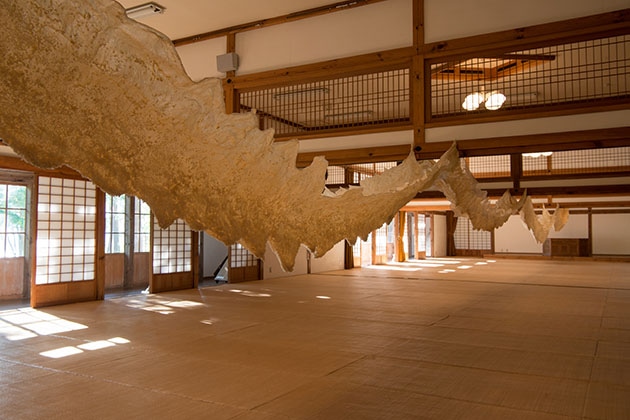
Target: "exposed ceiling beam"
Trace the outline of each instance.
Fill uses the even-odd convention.
[[[412,146],[408,145],[390,146],[386,146],[356,149],[334,150],[330,151],[299,153],[296,164],[297,167],[305,167],[309,165],[316,156],[324,156],[331,165],[353,164],[360,163],[383,162],[400,161],[405,159],[409,154]]]
[[[457,140],[457,147],[462,157],[501,155],[503,154],[548,151],[556,151],[630,146],[630,126],[600,129],[553,133],[497,137],[481,139],[463,139]],[[422,145],[422,150],[416,153],[416,159],[433,159],[438,158],[452,145],[452,141],[426,143]]]
[[[543,198],[550,196],[557,198],[563,197],[567,198],[584,197],[620,196],[622,200],[626,199],[630,194],[630,185],[605,185],[583,186],[557,186],[520,188],[519,190],[507,189],[513,196],[520,196],[526,191],[528,196],[532,197]],[[416,199],[445,199],[444,193],[436,191],[424,191],[417,194]],[[502,188],[488,189],[484,188],[489,198],[500,198],[505,192],[507,188]]]
[[[351,0],[338,2],[327,5],[304,10],[280,16],[250,22],[208,32],[177,39],[173,41],[174,46],[178,46],[190,44],[236,33],[248,31],[279,24],[291,22],[298,20],[335,12],[379,2],[385,0]]]

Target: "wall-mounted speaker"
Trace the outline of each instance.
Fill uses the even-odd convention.
[[[216,56],[217,64],[217,71],[226,73],[230,71],[234,71],[238,69],[239,62],[239,58],[237,54],[234,52]]]

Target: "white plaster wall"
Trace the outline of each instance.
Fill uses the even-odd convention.
[[[236,51],[239,55],[241,62],[237,75],[311,63],[372,52],[410,46],[413,42],[412,29],[412,0],[389,0],[347,10],[237,34],[236,39]]]
[[[601,112],[564,116],[528,119],[488,123],[470,124],[428,128],[425,131],[427,142],[455,141],[460,140],[499,137],[532,134],[555,133],[569,131],[574,131],[615,127],[626,127],[630,118],[630,110],[618,110],[620,111]]]
[[[176,48],[186,72],[193,81],[198,81],[210,77],[222,78],[226,75],[218,71],[216,63],[216,56],[221,55],[226,53],[226,37],[220,37],[214,39],[181,46]]]
[[[303,140],[299,140],[299,153],[303,153],[332,150],[337,150],[374,147],[379,146],[391,146],[407,144],[411,145],[413,142],[413,131],[407,130],[405,131],[399,131],[358,135],[354,135]]]
[[[433,234],[434,242],[432,250],[432,257],[445,257],[447,254],[447,246],[446,239],[447,235],[446,224],[446,215],[433,215]]]
[[[228,254],[228,250],[227,246],[213,237],[203,232],[203,276],[206,277],[212,276],[216,270]]]
[[[520,215],[515,215],[510,217],[506,223],[495,231],[495,252],[500,253],[525,253],[542,254],[542,244],[538,243],[527,227],[523,223]],[[549,238],[588,238],[588,216],[581,214],[576,215],[572,214],[563,229],[557,232],[552,230],[549,234]]]
[[[311,262],[311,273],[318,273],[327,271],[344,269],[345,254],[344,256],[345,241],[341,241],[334,246],[328,253],[321,257],[312,259]]]
[[[302,246],[299,250],[295,260],[294,268],[292,272],[284,272],[276,255],[268,244],[267,245],[264,259],[263,272],[263,279],[268,279],[292,276],[296,275],[305,274],[307,273],[307,252],[306,248]]]
[[[542,244],[538,243],[530,232],[523,223],[520,215],[516,215],[510,217],[506,223],[499,228],[495,230],[495,252],[500,253],[527,253],[542,254]]]
[[[303,246],[300,248],[295,260],[294,270],[290,272],[284,272],[276,255],[268,245],[266,250],[263,271],[263,278],[268,279],[292,276],[297,275],[307,274],[307,249]],[[311,258],[311,273],[317,273],[334,270],[339,270],[344,268],[344,240],[334,246],[330,251],[323,256],[318,258]]]
[[[569,218],[566,225],[558,232],[552,230],[549,234],[549,238],[569,238],[573,239],[584,238],[588,238],[588,215],[584,214],[570,214]]]
[[[596,214],[592,216],[593,246],[593,255],[630,255],[630,235],[628,227],[630,224],[630,214]]]
[[[452,0],[425,0],[425,42],[429,43],[439,41],[517,28],[596,14],[623,9],[630,7],[628,0],[515,0],[476,0],[472,1]]]

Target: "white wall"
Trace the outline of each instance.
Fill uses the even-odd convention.
[[[458,125],[429,128],[425,130],[426,142],[436,142],[486,138],[533,134],[554,133],[583,130],[608,128],[613,127],[626,127],[630,118],[630,110],[615,111],[553,117],[527,119],[499,122]]]
[[[628,8],[628,0],[515,0],[476,0],[472,1],[452,0],[426,0],[424,14],[425,24],[425,42],[429,43],[444,40],[500,31],[596,14]]]
[[[523,253],[542,254],[542,244],[538,243],[531,232],[525,225],[522,220],[520,215],[515,215],[510,217],[506,223],[495,231],[495,252],[500,253]],[[567,224],[558,232],[552,230],[549,235],[550,238],[588,238],[588,216],[584,214],[572,214],[569,218]]]
[[[358,148],[366,148],[380,146],[389,146],[407,144],[411,145],[413,142],[413,130],[406,130],[404,131],[399,131],[358,135],[354,135],[301,140],[299,142],[299,153],[303,153],[332,150],[338,150]]]
[[[345,255],[345,241],[340,241],[328,252],[323,256],[311,259],[311,273],[317,273],[335,270],[340,270],[344,269]]]
[[[198,81],[210,77],[222,78],[226,75],[218,71],[216,63],[216,56],[221,55],[226,53],[226,40],[225,36],[205,41],[181,46],[176,48],[185,69],[190,78],[194,81]]]
[[[432,257],[444,257],[447,255],[446,230],[446,215],[433,215],[433,239],[434,241],[432,249]]]
[[[542,244],[537,243],[534,237],[523,223],[520,215],[516,215],[510,217],[506,223],[499,228],[495,230],[495,252],[500,253],[531,253],[542,254]]]
[[[301,246],[296,257],[293,271],[289,272],[285,272],[282,268],[280,263],[276,255],[273,251],[271,247],[267,244],[264,260],[263,273],[263,279],[267,279],[291,276],[305,274],[307,273],[307,252],[306,248]]]
[[[627,226],[630,226],[630,214],[594,214],[592,217],[593,243],[593,255],[630,255],[630,231]]]
[[[593,255],[630,255],[630,235],[625,227],[630,225],[630,214],[594,214],[592,217]],[[519,215],[511,217],[503,226],[495,231],[495,252],[500,253],[529,253],[542,254],[542,244],[537,243],[527,228],[523,224]],[[560,232],[551,231],[549,238],[588,238],[588,216],[584,214],[572,214],[564,228]]]
[[[552,230],[549,234],[549,238],[570,238],[574,239],[583,238],[588,238],[588,215],[584,214],[570,214],[569,218],[565,226],[561,230],[556,232]]]
[[[202,233],[203,237],[203,276],[208,277],[212,276],[228,254],[228,250],[227,246],[213,237],[205,233]]]
[[[236,39],[236,51],[242,62],[236,75],[251,73],[357,55],[372,52],[410,46],[413,42],[412,33],[412,0],[390,0],[347,10],[237,34]]]
[[[299,251],[296,257],[293,271],[289,272],[283,271],[277,257],[271,248],[267,245],[264,261],[263,278],[268,279],[307,274],[307,250],[304,246],[300,247]],[[311,273],[317,273],[334,270],[339,270],[344,268],[344,240],[338,243],[329,251],[324,255],[318,258],[311,258]]]

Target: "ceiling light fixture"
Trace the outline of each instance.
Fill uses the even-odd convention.
[[[505,95],[497,91],[493,91],[486,95],[485,108],[491,110],[496,110],[500,108],[507,99]]]
[[[151,2],[126,9],[126,13],[129,18],[133,19],[137,19],[154,15],[164,13],[165,9],[166,8],[156,3]]]
[[[472,111],[477,109],[481,106],[482,102],[487,110],[496,110],[500,108],[506,100],[508,98],[506,96],[498,91],[493,91],[489,93],[475,92],[470,94],[466,96],[462,104],[463,108],[468,111]]]
[[[467,110],[470,111],[478,109],[480,105],[484,102],[485,98],[484,94],[478,92],[474,92],[474,93],[467,95],[462,104],[462,107]]]

